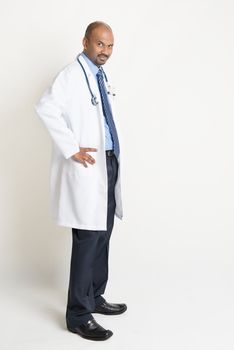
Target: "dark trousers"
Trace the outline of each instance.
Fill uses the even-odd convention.
[[[118,162],[115,155],[110,156],[106,155],[106,161],[108,177],[108,199],[107,222],[107,230],[103,231],[97,231],[78,229],[72,228],[72,248],[70,268],[70,273],[66,316],[66,321],[68,326],[73,327],[87,321],[93,317],[91,314],[97,305],[101,304],[105,299],[100,295],[104,294],[108,278],[108,266],[109,242],[114,223],[114,216],[116,204],[114,192],[118,173]]]

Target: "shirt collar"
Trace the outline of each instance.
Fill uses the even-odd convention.
[[[99,67],[92,62],[84,52],[82,52],[81,55],[85,60],[88,65],[94,76],[96,76],[97,72],[98,74],[99,68]]]

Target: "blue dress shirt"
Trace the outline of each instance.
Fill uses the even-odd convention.
[[[113,148],[113,143],[111,135],[108,124],[107,125],[106,118],[104,117],[105,135],[105,149],[108,150],[112,150]],[[97,80],[96,74],[98,73],[99,67],[94,64],[87,56],[83,51],[81,54],[81,56],[84,58],[93,74],[95,77],[96,82]]]

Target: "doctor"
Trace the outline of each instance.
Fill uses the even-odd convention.
[[[114,223],[114,215],[122,219],[121,185],[120,178],[120,144],[115,117],[114,104],[114,94],[102,67],[112,54],[114,39],[111,28],[105,22],[93,22],[87,27],[83,41],[83,52],[77,56],[76,60],[62,69],[55,78],[52,84],[44,93],[36,106],[36,111],[50,134],[53,141],[53,148],[51,170],[52,215],[58,225],[72,228],[72,247],[69,284],[66,314],[66,322],[68,330],[88,339],[95,340],[105,340],[112,336],[112,331],[105,329],[97,323],[92,314],[97,313],[108,315],[116,315],[125,312],[127,308],[126,304],[108,303],[103,296],[108,278],[108,264],[109,242]]]

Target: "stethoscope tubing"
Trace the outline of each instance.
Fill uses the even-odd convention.
[[[84,67],[79,58],[80,54],[77,56],[77,60],[81,67],[85,77],[87,85],[88,88],[91,96],[91,101],[94,106],[96,106],[98,103],[97,98],[94,94],[91,88],[87,74]],[[104,77],[106,81],[107,84],[108,82],[106,74],[102,68],[102,67],[99,68],[102,70]],[[108,90],[108,94],[110,93]]]

